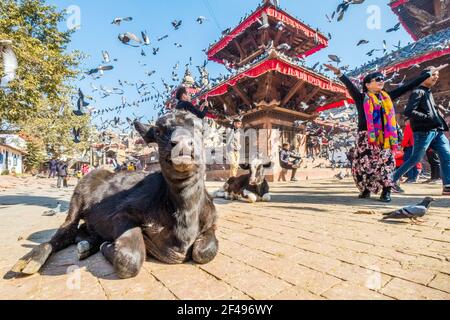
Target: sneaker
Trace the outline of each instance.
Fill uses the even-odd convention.
[[[448,186],[444,186],[443,192],[442,195],[446,196],[450,196],[450,185],[446,185]]]
[[[440,184],[442,183],[441,179],[429,179],[425,181],[424,180],[423,184],[431,184],[435,185],[436,184]]]
[[[418,182],[414,180],[408,180],[410,179],[407,180],[403,183],[408,184],[414,184]]]
[[[293,182],[297,182],[300,181],[296,178],[293,178],[289,181]]]
[[[397,193],[405,193],[405,191],[401,188],[399,184],[396,184],[396,186],[395,184],[393,188],[392,186],[392,192]]]

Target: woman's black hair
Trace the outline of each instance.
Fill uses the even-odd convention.
[[[366,93],[368,92],[366,85],[367,84],[371,82],[378,77],[385,77],[383,73],[379,72],[375,72],[370,74],[369,74],[364,78],[362,86],[363,86],[363,92]]]
[[[176,95],[177,100],[181,100],[182,96],[185,94],[187,94],[187,90],[184,86],[180,86],[177,90]]]

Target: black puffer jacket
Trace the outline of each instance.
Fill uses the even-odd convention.
[[[411,120],[411,127],[414,132],[421,132],[433,130],[445,131],[449,131],[449,128],[442,115],[436,106],[431,89],[421,86],[413,91],[405,111],[404,115]]]
[[[202,111],[200,110],[191,103],[187,101],[179,101],[176,107],[177,110],[183,110],[188,111],[197,116],[198,118],[203,119],[206,117],[207,113],[207,108],[206,108]]]

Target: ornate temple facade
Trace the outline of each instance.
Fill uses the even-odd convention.
[[[199,94],[199,100],[208,99],[219,122],[234,117],[242,117],[245,128],[265,129],[270,132],[281,132],[281,140],[277,145],[273,145],[273,139],[268,143],[260,140],[260,145],[267,145],[269,155],[276,153],[282,142],[296,143],[296,121],[316,119],[320,111],[343,106],[350,98],[343,84],[304,66],[304,58],[328,46],[328,40],[323,34],[290,15],[269,1],[264,1],[255,11],[241,21],[239,25],[225,33],[221,39],[210,47],[207,53],[209,60],[224,64],[231,71],[231,75],[218,83],[213,84],[208,90]],[[277,165],[274,171],[274,180],[280,171]],[[279,159],[274,159],[277,164]]]

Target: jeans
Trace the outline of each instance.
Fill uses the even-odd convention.
[[[417,181],[419,174],[419,170],[417,169],[417,165],[410,170],[406,173],[406,175],[409,181]],[[406,147],[404,150],[404,160],[405,162],[409,160],[409,158],[411,158],[413,151],[413,147]]]
[[[414,138],[415,144],[413,149],[413,153],[409,159],[397,170],[395,172],[392,179],[396,182],[407,172],[419,163],[424,157],[428,148],[430,147],[438,154],[441,164],[441,172],[444,186],[450,185],[450,142],[442,131],[431,130],[433,131],[421,132],[414,132]]]
[[[57,183],[57,188],[61,188],[61,183],[62,183],[64,188],[67,188],[68,186],[67,181],[67,177],[63,176],[58,176]]]

